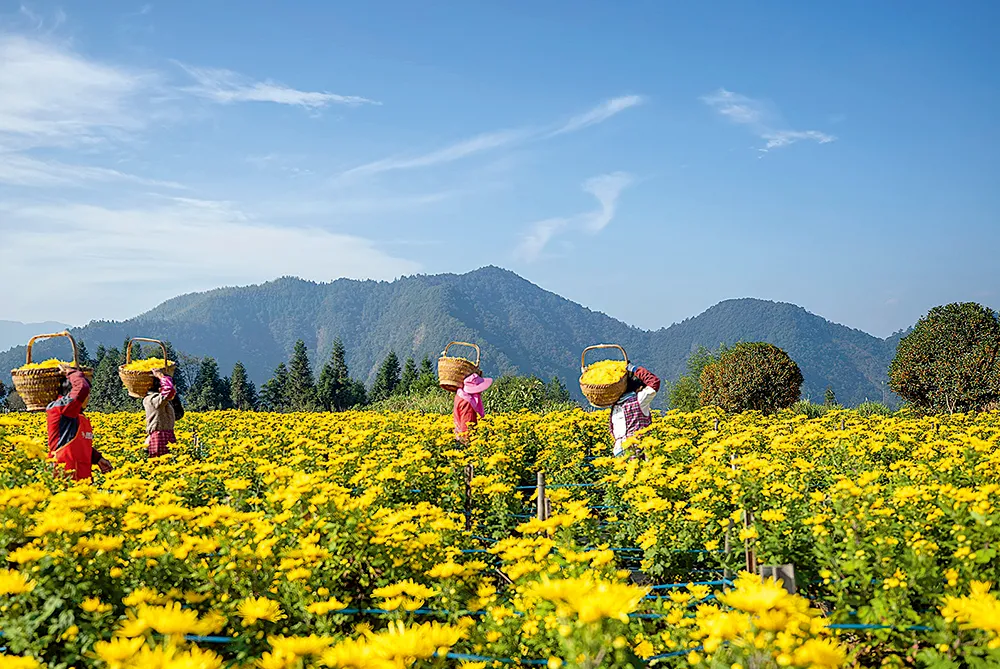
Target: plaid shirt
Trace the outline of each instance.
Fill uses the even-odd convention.
[[[643,413],[637,395],[633,393],[629,393],[621,398],[612,408],[609,418],[609,428],[617,441],[627,439],[642,429],[652,424],[652,416]],[[625,435],[614,435],[613,416],[618,409],[624,414],[625,422]]]

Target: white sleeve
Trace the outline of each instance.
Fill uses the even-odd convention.
[[[641,410],[644,415],[649,416],[651,412],[651,404],[657,393],[657,391],[647,385],[637,392],[637,397]]]

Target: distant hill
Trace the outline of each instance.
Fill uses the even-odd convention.
[[[64,324],[55,322],[25,323],[14,321],[0,320],[0,351],[6,350],[12,347],[23,344],[32,336],[41,333],[52,333],[62,331],[70,327]]]
[[[380,362],[391,348],[403,359],[428,354],[434,359],[451,339],[477,342],[483,350],[485,373],[496,375],[508,372],[560,377],[576,392],[580,352],[585,346],[599,342],[621,343],[632,357],[670,381],[682,375],[687,356],[701,344],[714,349],[722,342],[767,341],[786,349],[804,371],[803,395],[819,401],[828,385],[834,388],[841,403],[856,404],[868,399],[882,401],[887,368],[899,336],[888,341],[828,321],[794,305],[747,298],[726,301],[680,323],[653,332],[641,330],[548,292],[507,270],[489,267],[461,275],[412,276],[389,282],[342,280],[321,284],[286,277],[260,285],[220,289],[177,297],[138,317],[122,322],[95,322],[73,331],[93,352],[99,344],[118,346],[129,336],[168,338],[178,350],[197,356],[215,356],[224,372],[242,360],[255,382],[264,382],[279,363],[287,359],[296,339],[304,339],[317,369],[329,354],[336,336],[344,340],[352,373],[371,382]],[[0,369],[8,370],[22,363],[23,346],[0,355]],[[39,344],[40,355],[49,348]]]

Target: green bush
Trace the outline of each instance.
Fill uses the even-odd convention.
[[[800,400],[791,406],[791,411],[795,414],[799,414],[804,415],[808,418],[818,418],[823,416],[834,407],[828,406],[824,404],[817,404],[807,400]]]
[[[554,380],[547,384],[534,376],[526,376],[504,375],[495,381],[492,387],[483,394],[486,412],[495,413],[506,413],[526,410],[540,413],[555,410],[560,410],[578,406],[570,400],[569,395],[564,386]]]
[[[404,412],[413,411],[431,414],[451,414],[453,410],[454,395],[438,387],[433,387],[426,390],[404,395],[394,395],[370,405],[365,409],[382,412]]]
[[[941,413],[981,411],[1000,401],[1000,321],[992,310],[976,303],[954,303],[932,308],[900,342],[889,370],[890,388],[919,411]]]
[[[859,405],[855,410],[860,417],[868,417],[876,415],[883,416],[887,416],[893,414],[892,409],[882,403],[869,401]]]
[[[769,413],[790,407],[799,399],[803,377],[797,364],[780,348],[764,342],[740,343],[721,353],[716,361],[706,365],[702,372],[700,380],[702,388],[700,399],[703,406],[717,406],[730,413],[754,410]]]

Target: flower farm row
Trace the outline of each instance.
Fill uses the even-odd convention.
[[[448,416],[362,413],[288,415],[244,413],[189,414],[179,425],[180,444],[170,457],[149,461],[142,454],[143,418],[129,413],[93,416],[97,444],[117,468],[90,487],[54,479],[44,460],[43,415],[0,416],[0,579],[0,625],[4,667],[401,667],[460,666],[637,667],[641,666],[822,667],[908,663],[946,667],[1000,662],[1000,603],[986,583],[1000,580],[1000,415],[860,418],[847,410],[813,420],[787,415],[666,414],[640,439],[647,461],[608,458],[607,412],[491,415],[481,422],[467,450],[455,450]],[[745,543],[761,564],[794,564],[799,594],[742,574]],[[546,472],[551,517],[534,518],[534,484],[539,470]],[[632,573],[641,571],[649,585],[633,585]]]

